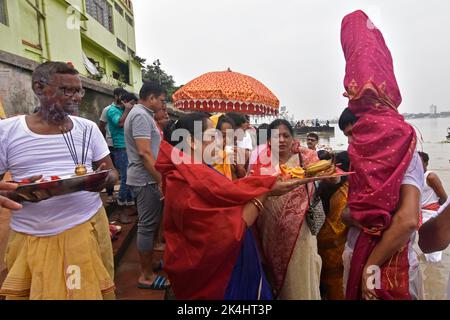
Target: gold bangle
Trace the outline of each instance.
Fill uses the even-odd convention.
[[[262,211],[266,208],[265,207],[264,205],[259,199],[255,198],[254,199],[257,204],[258,202],[258,204],[260,207]]]
[[[262,203],[262,202],[257,199],[251,199],[250,201],[256,208],[257,206],[257,208],[260,213],[261,214],[264,210],[265,209],[263,204]]]
[[[259,212],[261,210],[259,206],[256,202],[255,199],[251,199],[250,202],[251,203],[258,209]]]

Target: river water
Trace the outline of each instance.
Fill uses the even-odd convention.
[[[446,140],[447,130],[450,126],[450,118],[438,118],[436,119],[416,119],[408,120],[408,122],[416,128],[416,130],[419,142],[417,148],[420,151],[424,151],[430,155],[429,169],[437,173],[441,179],[447,192],[450,192],[450,143],[445,143]],[[320,134],[320,144],[330,145],[335,150],[346,150],[348,146],[347,139],[336,124],[335,134]],[[302,137],[303,144],[306,145],[304,137]]]
[[[441,118],[431,119],[425,118],[423,119],[411,119],[407,121],[416,128],[419,143],[417,147],[418,151],[423,151],[429,154],[430,158],[428,169],[438,174],[448,194],[450,194],[450,143],[446,143],[447,128],[450,128],[450,118]],[[444,252],[442,261],[438,263],[427,263],[422,253],[416,244],[415,249],[419,257],[420,263],[420,268],[423,279],[424,288],[422,298],[432,300],[441,300],[446,299],[447,287],[450,270],[450,247]],[[325,134],[320,134],[320,144],[330,145],[334,150],[346,150],[348,146],[347,140],[336,124],[335,135]],[[302,137],[303,145],[306,145],[304,137]]]

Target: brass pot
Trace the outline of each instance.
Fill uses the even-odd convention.
[[[75,174],[78,176],[82,176],[87,174],[87,169],[85,165],[77,165],[75,170]]]

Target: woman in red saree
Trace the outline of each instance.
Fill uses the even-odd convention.
[[[305,216],[309,203],[309,199],[314,193],[313,183],[299,187],[292,191],[280,197],[271,197],[266,200],[264,215],[257,221],[257,228],[262,250],[273,279],[273,285],[279,300],[320,300],[320,286],[321,259],[318,254],[317,239],[312,234],[305,220]],[[293,137],[293,129],[287,120],[276,120],[269,126],[269,145],[259,156],[252,169],[253,175],[263,175],[278,171],[280,163],[290,167],[297,167],[302,164],[306,166],[318,161],[317,152],[298,146]],[[272,130],[278,130],[274,136]],[[271,157],[276,152],[278,157]]]
[[[359,119],[353,127],[353,139],[348,149],[351,163],[356,174],[350,176],[349,205],[351,216],[362,229],[355,246],[347,288],[347,299],[410,299],[408,269],[408,244],[404,243],[394,255],[381,263],[381,287],[369,290],[367,282],[368,278],[367,273],[374,250],[392,226],[395,219],[395,214],[407,201],[401,202],[401,188],[403,178],[415,152],[416,138],[414,130],[397,111],[402,99],[394,74],[392,57],[381,33],[363,11],[357,11],[343,18],[341,34],[342,45],[346,60],[346,74],[344,83],[350,111]],[[406,229],[409,230],[414,221],[413,216],[407,223]],[[407,187],[402,199],[408,199],[409,189]],[[412,191],[414,200],[416,191]]]
[[[162,142],[156,166],[162,177],[165,200],[164,217],[164,235],[166,242],[166,250],[164,256],[164,269],[168,274],[176,299],[206,299],[211,300],[234,299],[247,300],[270,299],[272,295],[263,272],[250,227],[257,220],[268,194],[283,194],[298,186],[298,181],[282,181],[273,176],[253,177],[231,181],[210,166],[215,159],[206,159],[207,150],[215,145],[213,124],[206,114],[196,113],[182,116],[173,126],[174,132],[164,137],[173,144]],[[184,142],[185,147],[180,151]],[[206,137],[209,130],[211,134]],[[177,140],[177,135],[182,141]]]

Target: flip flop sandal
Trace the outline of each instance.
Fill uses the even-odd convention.
[[[169,285],[171,284],[167,284],[167,278],[166,278],[162,276],[157,276],[153,283],[151,285],[140,283],[138,283],[138,288],[141,289],[160,290],[164,290],[171,286]]]

